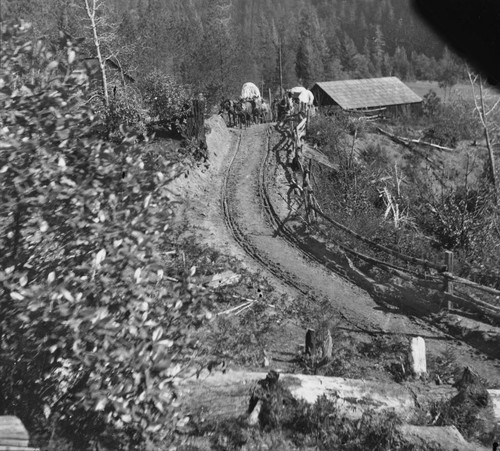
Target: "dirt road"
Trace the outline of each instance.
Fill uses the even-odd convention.
[[[404,336],[421,336],[425,338],[429,354],[439,355],[452,348],[458,353],[463,364],[472,366],[484,377],[490,380],[500,380],[498,362],[420,318],[390,310],[376,301],[365,291],[310,257],[279,230],[272,213],[271,204],[278,198],[268,190],[276,190],[276,183],[281,183],[280,178],[272,179],[278,172],[270,170],[275,156],[266,160],[269,150],[268,135],[272,130],[268,124],[251,126],[241,131],[214,130],[208,141],[209,147],[216,154],[210,175],[200,179],[188,213],[191,222],[196,222],[202,230],[204,241],[246,261],[251,270],[261,270],[270,275],[278,290],[283,290],[295,296],[307,297],[310,303],[321,298],[327,298],[334,312],[333,320],[357,333],[370,335],[393,334]],[[284,342],[280,344],[280,350],[288,343],[291,349],[304,340],[302,334],[296,337],[296,330],[289,336],[283,331]],[[215,197],[222,197],[222,208]],[[274,204],[275,209],[283,208]],[[292,335],[296,338],[290,341]]]

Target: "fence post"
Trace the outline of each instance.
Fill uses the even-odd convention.
[[[415,337],[411,339],[410,352],[410,361],[411,365],[412,373],[418,377],[421,376],[427,372],[426,359],[426,348],[424,339],[421,337]]]
[[[451,274],[453,273],[453,252],[451,251],[445,251],[445,260],[446,272],[447,272]],[[449,278],[450,277],[444,276],[444,289],[445,293],[452,294],[453,294],[453,284]],[[453,305],[451,301],[448,301],[448,305],[447,306],[448,310],[452,309]]]
[[[308,329],[306,333],[305,342],[305,354],[313,357],[316,351],[316,334],[314,329]]]

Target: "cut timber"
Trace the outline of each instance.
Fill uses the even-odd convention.
[[[223,286],[236,284],[241,280],[241,275],[235,273],[232,271],[228,270],[218,274],[212,275],[207,284],[208,287],[213,288],[223,287]]]
[[[332,163],[326,155],[316,149],[305,143],[303,143],[302,147],[303,151],[303,155],[305,158],[309,158],[314,160],[321,164],[330,168],[338,172],[339,168],[337,164]]]
[[[451,148],[439,145],[432,143],[419,140],[406,138],[395,135],[378,127],[379,132],[389,137],[395,141],[402,144],[407,146],[411,144],[423,145],[445,151],[454,152],[455,150]]]
[[[20,419],[14,416],[0,416],[0,444],[3,444],[2,440],[6,439],[13,440],[11,439],[20,440],[29,440],[29,435]]]
[[[39,451],[39,449],[38,448],[26,447],[11,446],[5,445],[7,446],[0,445],[0,451]]]
[[[340,410],[348,417],[359,418],[366,410],[385,411],[392,410],[403,419],[409,419],[416,410],[416,405],[424,405],[432,401],[449,399],[457,394],[457,390],[451,386],[420,384],[404,386],[396,383],[389,383],[333,377],[281,373],[279,380],[290,392],[295,399],[300,399],[313,404],[319,397],[324,395],[336,401]],[[266,378],[267,373],[230,371],[223,374],[213,374],[204,379],[189,378],[177,381],[181,404],[189,407],[192,413],[199,412],[213,419],[235,418],[240,416],[247,411],[251,388],[258,381]],[[500,390],[489,390],[497,423],[500,418]]]
[[[5,446],[15,447],[19,448],[24,447],[28,447],[29,441],[28,439],[22,439],[24,440],[18,439],[8,439],[0,438],[0,447]]]
[[[35,451],[35,448],[28,447],[29,441],[29,437],[28,433],[20,419],[14,416],[7,415],[5,416],[0,416],[0,451]]]

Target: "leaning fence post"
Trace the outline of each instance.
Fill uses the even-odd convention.
[[[313,357],[316,351],[316,334],[314,329],[308,329],[306,333],[305,342],[305,354]]]
[[[451,276],[453,272],[453,251],[445,251],[445,260],[446,272]],[[448,275],[444,275],[444,292],[449,294],[453,294],[453,283]],[[448,310],[452,309],[453,305],[451,301],[448,301]]]

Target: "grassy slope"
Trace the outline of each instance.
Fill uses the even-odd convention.
[[[413,81],[404,83],[413,90],[417,94],[422,97],[432,89],[442,99],[447,101],[456,98],[462,98],[466,100],[472,100],[473,96],[471,86],[469,83],[459,83],[453,86],[449,91],[439,87],[439,83],[435,81]],[[494,96],[498,96],[499,92],[492,88],[486,90],[486,94]]]

